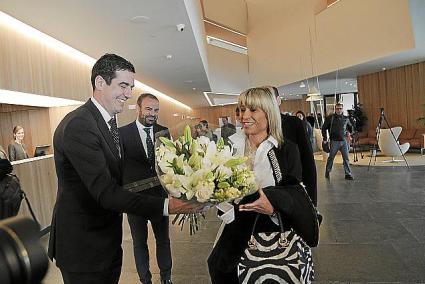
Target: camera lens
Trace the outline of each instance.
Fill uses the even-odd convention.
[[[35,222],[27,218],[13,217],[0,222],[0,283],[4,284],[21,283],[40,283],[46,273],[48,265],[48,259],[45,252],[39,242],[39,235],[40,237],[39,227]]]

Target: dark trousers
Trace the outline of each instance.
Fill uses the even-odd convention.
[[[65,270],[61,269],[60,270],[63,278],[64,284],[118,284],[120,276],[121,271],[121,267],[117,267],[106,271],[96,272],[69,272]]]
[[[137,271],[140,279],[142,283],[150,283],[152,275],[149,269],[149,251],[147,243],[148,233],[148,219],[144,218],[144,217],[128,214],[128,219],[133,240],[133,248]],[[156,252],[157,262],[160,272],[161,279],[166,280],[171,279],[172,258],[171,254],[169,234],[169,218],[165,216],[158,219],[150,220],[156,242]]]

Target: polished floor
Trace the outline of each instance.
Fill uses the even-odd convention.
[[[405,168],[378,167],[367,170],[367,167],[353,167],[354,181],[345,181],[342,166],[336,164],[329,180],[324,180],[324,162],[316,161],[319,178],[318,183],[319,209],[324,218],[320,233],[320,244],[314,251],[316,274],[316,283],[425,283],[425,167],[412,167],[409,171]],[[200,231],[192,237],[175,226],[171,228],[173,262],[173,280],[175,284],[210,283],[206,263],[210,251],[219,225],[213,214],[209,214]],[[124,262],[120,283],[124,284],[139,283],[132,254],[132,246],[127,225],[124,225],[125,235],[123,243],[124,253]],[[62,283],[58,269],[52,264],[44,282],[50,284]],[[159,282],[159,272],[155,262],[155,251],[151,248],[151,259],[154,284]],[[150,234],[150,247],[155,248]]]

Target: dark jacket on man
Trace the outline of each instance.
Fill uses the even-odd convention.
[[[301,121],[298,117],[294,116],[285,115],[281,114],[282,124],[282,130],[284,138],[288,139],[297,145],[299,150],[301,160],[302,172],[302,181],[306,188],[306,190],[312,201],[315,206],[317,206],[317,177],[315,163],[313,153],[311,148],[310,143],[307,139],[304,128]]]
[[[152,165],[149,161],[147,154],[144,149],[137,126],[135,121],[125,126],[119,128],[120,136],[122,142],[124,155],[123,162],[123,183],[126,184],[157,176],[155,169],[155,165]],[[168,128],[158,124],[153,125],[153,130],[155,141],[159,136],[170,138],[170,134]],[[142,191],[141,194],[146,194],[163,197],[166,197],[167,195],[161,186],[159,186]]]
[[[324,140],[327,140],[328,134],[327,136],[327,129],[330,133],[330,140],[335,141],[343,141],[348,133],[351,133],[353,129],[352,125],[348,117],[343,115],[332,114],[332,115],[327,116],[324,123],[322,127],[322,135]]]
[[[120,155],[105,121],[93,102],[89,101],[66,116],[60,123],[55,132],[53,141],[55,153],[55,163],[58,180],[58,192],[53,214],[49,245],[49,256],[56,259],[56,265],[62,270],[73,272],[95,272],[108,271],[114,268],[120,268],[122,261],[122,212],[127,212],[148,217],[162,215],[164,208],[164,199],[155,197],[139,195],[122,189],[122,168]]]

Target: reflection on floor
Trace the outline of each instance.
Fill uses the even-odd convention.
[[[321,227],[320,245],[314,251],[317,283],[425,283],[425,167],[415,167],[409,171],[404,168],[373,168],[368,172],[366,167],[353,167],[354,181],[345,181],[342,165],[335,165],[330,180],[324,180],[324,162],[317,161],[319,192],[319,209],[325,218]],[[173,263],[173,282],[179,284],[200,283],[210,283],[206,265],[206,261],[220,223],[215,219],[214,214],[210,214],[199,233],[192,237],[175,227],[171,228]],[[133,259],[131,239],[126,224],[123,244],[124,252],[124,262],[120,283],[125,284],[139,283]],[[49,284],[62,283],[58,269],[52,264],[44,283]],[[155,250],[151,248],[151,263],[154,283],[159,283],[159,272],[155,262]],[[150,234],[150,247],[154,248],[152,234]]]

